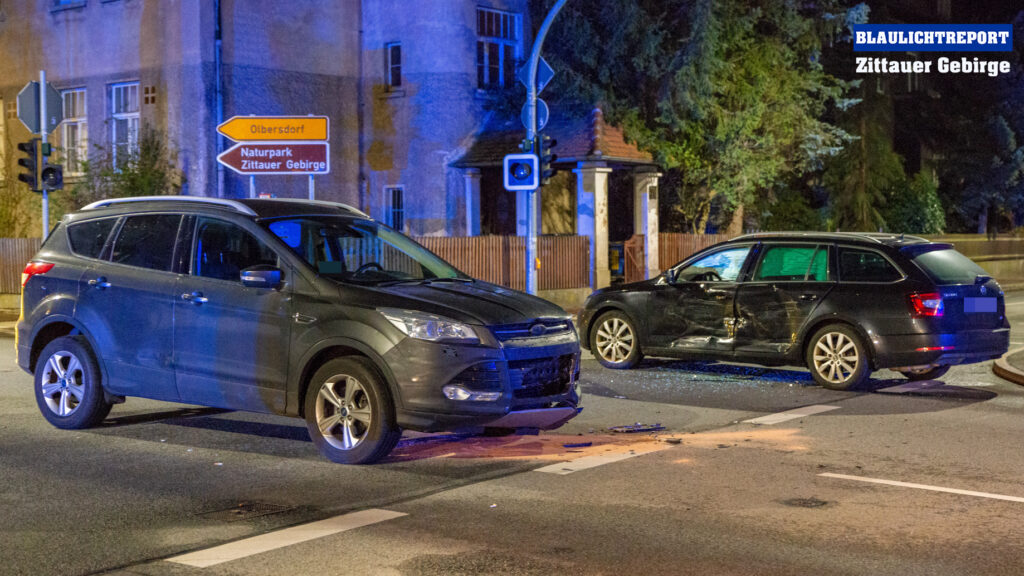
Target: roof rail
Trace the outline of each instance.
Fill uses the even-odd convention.
[[[247,215],[253,216],[257,215],[255,211],[241,203],[233,200],[195,196],[173,195],[167,195],[165,196],[148,196],[121,198],[103,200],[92,203],[82,208],[82,210],[91,210],[118,204],[138,202],[188,202],[212,204],[222,206]]]
[[[269,200],[280,202],[289,202],[329,206],[346,210],[369,219],[373,219],[370,215],[350,205],[338,202],[319,200],[310,200],[298,198],[274,198]]]

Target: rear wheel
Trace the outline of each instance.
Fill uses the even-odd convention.
[[[941,365],[926,369],[900,371],[906,378],[912,381],[916,381],[933,380],[941,377],[947,373],[951,366],[948,365]]]
[[[868,354],[860,338],[850,326],[839,324],[832,324],[824,327],[816,332],[810,340],[806,353],[806,362],[816,382],[823,387],[835,390],[850,390],[859,387],[867,378],[870,372]]]
[[[34,387],[37,404],[44,417],[54,426],[63,429],[81,429],[98,425],[109,413],[112,405],[105,400],[98,364],[86,340],[80,336],[65,336],[54,340],[45,346],[40,354],[35,370]]]
[[[402,432],[396,424],[393,402],[386,384],[368,360],[356,356],[329,360],[314,374],[307,392],[304,405],[308,432],[321,454],[331,461],[344,464],[365,464],[374,462],[386,456],[398,442]]]
[[[603,366],[614,369],[627,369],[636,366],[642,358],[635,325],[631,319],[623,313],[618,311],[610,311],[601,315],[595,322],[591,331],[591,351]]]

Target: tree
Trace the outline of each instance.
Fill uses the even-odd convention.
[[[813,3],[781,2],[771,0],[623,0],[615,2],[570,3],[557,23],[558,33],[549,36],[544,50],[560,72],[549,92],[587,107],[601,101],[608,119],[623,126],[626,136],[651,153],[664,169],[679,169],[682,177],[677,191],[680,204],[702,207],[692,221],[706,220],[713,201],[742,216],[741,207],[785,177],[821,167],[823,159],[838,152],[849,139],[847,132],[822,119],[829,108],[849,105],[844,95],[849,85],[826,73],[818,60],[826,41],[843,40],[849,14],[836,0]],[[541,16],[551,2],[538,3]]]
[[[925,171],[921,171],[901,185],[894,187],[886,200],[884,215],[888,230],[895,233],[928,234],[941,234],[946,226],[944,212],[938,194],[938,184],[933,176]]]

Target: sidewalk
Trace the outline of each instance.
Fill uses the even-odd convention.
[[[995,361],[993,365],[993,372],[998,376],[1013,383],[1020,385],[1024,385],[1024,347],[1010,351],[1001,358]]]
[[[0,309],[0,338],[14,338],[15,334],[15,328],[19,312],[16,310],[4,309]]]

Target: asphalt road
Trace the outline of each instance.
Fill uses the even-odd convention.
[[[71,432],[52,429],[38,413],[31,392],[31,379],[14,365],[12,340],[0,338],[0,574],[145,574],[149,575],[404,574],[1021,574],[1024,495],[1024,389],[994,377],[989,363],[953,368],[941,382],[909,384],[893,372],[878,372],[869,389],[845,394],[815,387],[806,371],[653,359],[630,372],[607,371],[590,359],[583,365],[584,413],[558,432],[501,438],[407,435],[390,459],[376,466],[344,467],[320,459],[298,420],[129,399],[98,429]],[[648,434],[614,434],[608,427],[636,423],[660,423],[666,430]],[[1008,298],[1011,323],[1024,323],[1024,294]],[[802,408],[801,417],[761,424],[746,421]]]

